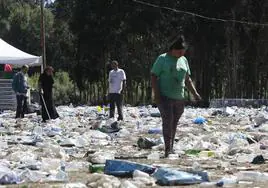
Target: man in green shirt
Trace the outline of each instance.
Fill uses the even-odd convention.
[[[196,100],[202,99],[196,90],[190,77],[190,70],[187,59],[184,56],[186,50],[186,46],[184,41],[182,37],[180,37],[172,44],[168,52],[160,55],[155,62],[152,68],[151,73],[152,86],[154,94],[155,100],[157,104],[161,114],[163,124],[162,124],[164,140],[165,144],[165,157],[168,157],[169,154],[174,152],[173,149],[173,145],[175,137],[178,122],[181,116],[184,111],[184,91],[185,85],[191,93],[192,93]]]

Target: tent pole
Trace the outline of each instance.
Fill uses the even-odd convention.
[[[45,40],[46,42],[45,37],[45,28],[44,13],[44,0],[41,0],[41,39],[42,55],[42,62],[43,68],[42,66],[43,70],[46,66],[46,45]]]

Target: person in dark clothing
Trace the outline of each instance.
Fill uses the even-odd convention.
[[[53,99],[53,87],[54,81],[52,75],[53,77],[53,73],[54,69],[50,66],[49,66],[45,68],[44,73],[40,75],[39,82],[39,86],[40,98],[42,109],[42,118],[44,122],[49,119],[55,119],[59,117],[58,113],[57,113]],[[43,96],[43,100],[42,98]],[[45,105],[44,103],[45,101]]]
[[[29,68],[27,65],[23,65],[20,72],[17,73],[14,77],[12,83],[12,87],[15,93],[16,93],[17,105],[16,114],[16,118],[24,118],[24,114],[26,113],[28,109],[27,100],[27,92],[29,88],[28,85],[27,78],[28,80],[27,73]]]

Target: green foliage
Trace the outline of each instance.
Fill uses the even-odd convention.
[[[40,75],[41,74],[37,73],[28,78],[28,83],[31,88],[31,89],[38,90],[38,82]]]
[[[245,24],[211,21],[181,13],[177,13],[158,8],[154,8],[138,4],[130,0],[56,0],[51,4],[45,6],[47,64],[51,65],[57,70],[67,71],[74,82],[65,78],[61,74],[62,80],[55,78],[56,82],[55,96],[58,103],[67,103],[73,91],[68,94],[66,84],[57,84],[61,81],[72,83],[69,89],[75,84],[78,88],[79,96],[82,103],[95,102],[105,94],[107,90],[108,61],[117,59],[121,68],[125,69],[127,76],[127,86],[126,103],[134,104],[140,101],[150,102],[150,68],[158,55],[165,52],[173,39],[179,34],[184,34],[186,39],[189,43],[190,47],[186,55],[190,65],[192,76],[203,99],[227,97],[268,98],[268,68],[267,64],[268,58],[268,50],[267,46],[268,36],[268,27],[262,27]],[[15,46],[29,53],[41,55],[40,38],[40,7],[37,1],[29,0],[25,1],[3,0],[0,3],[0,37]],[[170,0],[162,0],[151,2],[162,6],[171,7],[175,9],[190,11],[210,17],[264,23],[268,18],[268,3],[264,0],[229,1],[221,0],[192,1],[180,0],[176,1]]]
[[[70,78],[68,73],[67,72],[59,71],[58,73],[57,71],[54,77],[54,95],[55,103],[58,104],[68,104],[73,96],[74,96],[74,86],[73,82]]]

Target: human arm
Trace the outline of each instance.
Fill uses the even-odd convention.
[[[17,74],[16,74],[13,79],[12,82],[12,88],[16,94],[18,91],[18,85],[17,87],[18,82],[18,78]]]
[[[159,78],[161,74],[162,70],[163,57],[159,56],[156,60],[154,64],[153,65],[151,72],[151,81],[153,93],[154,99],[156,103],[156,104],[160,104],[161,101],[161,97],[159,85]]]
[[[124,94],[126,90],[126,75],[124,70],[122,70],[122,87],[121,94]]]
[[[126,90],[126,80],[123,80],[122,90],[121,93],[124,94]]]
[[[187,72],[185,80],[185,84],[187,88],[193,95],[196,100],[200,100],[202,99],[198,92],[197,91],[188,73]]]

